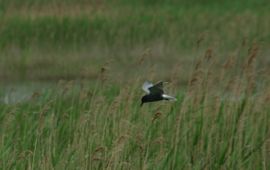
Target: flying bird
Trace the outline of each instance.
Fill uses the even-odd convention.
[[[155,84],[149,83],[151,82],[145,81],[142,87],[142,89],[147,93],[141,99],[141,106],[145,103],[149,102],[153,102],[163,100],[169,100],[174,101],[178,100],[174,97],[170,96],[166,94],[164,94],[163,88],[163,84],[167,82],[162,82],[162,81]]]

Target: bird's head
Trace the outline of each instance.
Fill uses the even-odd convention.
[[[147,102],[147,96],[146,95],[142,97],[141,100],[141,105],[139,106],[143,106],[144,103]]]

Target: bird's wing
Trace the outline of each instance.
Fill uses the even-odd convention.
[[[174,97],[170,96],[166,94],[164,94],[161,96],[165,99],[173,101],[177,101],[178,100]]]
[[[153,84],[147,81],[145,81],[142,87],[143,90],[148,94],[150,94],[150,90],[149,89],[154,86]]]
[[[168,83],[167,82],[163,82],[161,81],[157,83],[151,87],[149,89],[151,93],[163,93],[163,87],[164,83]]]

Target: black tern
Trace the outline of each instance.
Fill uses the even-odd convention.
[[[175,101],[178,100],[174,97],[170,96],[166,94],[164,94],[163,88],[163,84],[167,82],[162,82],[162,81],[155,84],[149,83],[151,82],[145,81],[142,87],[142,88],[147,94],[142,97],[141,102],[141,106],[145,103],[149,102],[153,102],[163,100],[170,100]]]

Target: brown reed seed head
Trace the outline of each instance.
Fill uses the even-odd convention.
[[[247,42],[247,37],[244,37],[241,44],[242,47],[246,46]]]
[[[38,91],[34,92],[33,92],[31,96],[31,100],[33,100],[39,98],[41,96],[40,92],[36,92]]]
[[[195,65],[195,71],[199,69],[201,67],[202,61],[200,60],[199,59]]]
[[[247,62],[247,67],[251,66],[254,62],[256,57],[257,57],[259,49],[259,48],[257,44],[253,44],[253,45],[249,51],[249,56]]]
[[[102,68],[100,70],[101,74],[105,73],[106,69],[107,70],[105,67],[100,67]]]
[[[108,68],[107,66],[103,66],[102,68],[101,66],[100,73],[100,80],[103,82],[107,80],[107,76]]]
[[[204,39],[204,36],[200,36],[196,42],[197,49],[198,48],[199,48],[200,45]]]
[[[233,67],[234,64],[235,66],[235,57],[234,56],[230,56],[223,65],[223,66],[224,69],[228,69]]]
[[[93,155],[94,155],[101,152],[105,152],[105,147],[99,146],[101,147],[98,147],[94,150]]]
[[[162,113],[160,112],[156,112],[153,117],[152,119],[152,123],[156,120],[161,117]]]
[[[142,54],[140,58],[139,56],[139,59],[138,64],[142,64],[145,60],[147,57],[151,55],[151,52],[149,48],[145,49],[145,50]]]
[[[205,56],[204,57],[207,62],[213,57],[213,50],[210,48],[208,48],[205,53]]]

